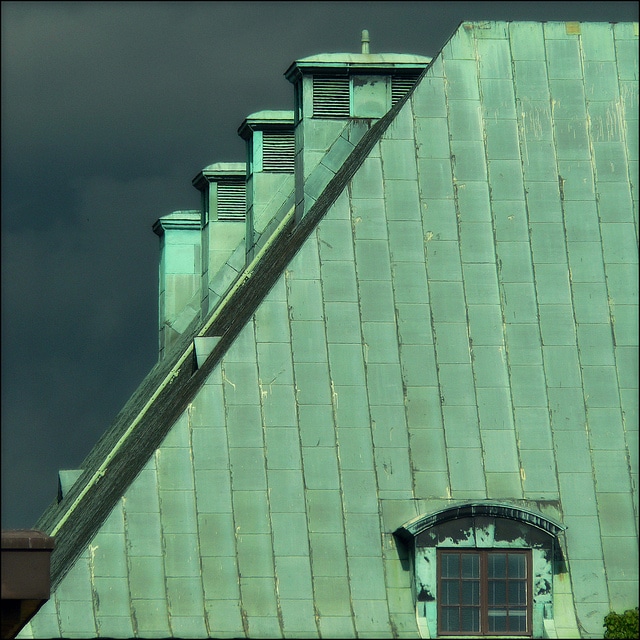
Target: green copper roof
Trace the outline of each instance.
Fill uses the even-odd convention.
[[[247,140],[250,136],[250,130],[260,129],[286,126],[292,128],[294,121],[294,115],[293,111],[285,110],[280,111],[274,110],[263,110],[247,116],[238,129],[238,134]]]
[[[298,218],[292,196],[286,212],[272,212],[278,224],[250,264],[238,271],[207,318],[196,320],[172,353],[154,368],[82,465],[83,473],[36,525],[57,538],[52,560],[53,597],[25,629],[25,637],[434,637],[433,601],[417,599],[417,586],[436,575],[416,553],[416,571],[394,533],[447,525],[451,514],[510,519],[552,537],[556,564],[536,554],[533,637],[598,637],[606,612],[634,607],[637,600],[638,253],[637,188],[638,87],[637,24],[491,22],[462,24],[437,55],[415,88],[364,133],[359,122],[342,124],[302,187],[312,205]],[[192,338],[214,338],[208,358],[196,357]],[[516,545],[488,534],[487,545]],[[537,587],[547,580],[544,602]]]
[[[227,163],[217,162],[209,165],[202,169],[192,180],[192,185],[199,190],[202,191],[208,188],[209,183],[211,178],[218,178],[242,176],[246,176],[246,163],[241,163],[237,162],[231,163]]]
[[[232,162],[224,163],[218,162],[206,166],[203,170],[204,171],[212,173],[242,173],[246,171],[246,164],[243,162]]]
[[[293,82],[301,73],[322,72],[326,75],[328,71],[341,72],[339,71],[384,72],[405,70],[414,70],[418,68],[424,68],[432,61],[429,57],[406,54],[368,54],[344,53],[342,54],[325,54],[312,56],[300,59],[291,64],[284,75],[288,80]]]
[[[384,67],[398,65],[427,65],[432,59],[428,57],[408,54],[387,53],[373,54],[349,53],[333,53],[309,56],[298,60],[294,63],[300,67],[316,67],[327,66],[333,68],[341,66],[365,66]]]
[[[332,70],[337,73],[343,70],[372,72],[376,71],[391,71],[405,69],[425,68],[431,61],[430,57],[410,54],[388,53],[370,53],[369,33],[365,29],[362,34],[362,53],[329,53],[314,55],[297,60],[291,64],[284,75],[288,80],[293,81],[303,70],[307,72]]]
[[[279,121],[286,122],[293,121],[294,116],[293,111],[287,110],[262,110],[248,115],[245,121],[258,123],[281,122]]]

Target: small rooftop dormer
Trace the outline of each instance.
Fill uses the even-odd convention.
[[[418,78],[431,62],[431,58],[417,55],[386,53],[375,54],[370,52],[368,31],[362,31],[362,53],[339,53],[315,55],[297,60],[287,70],[284,75],[294,86],[294,113],[296,144],[295,174],[296,178],[296,218],[300,219],[309,209],[312,203],[305,195],[305,183],[340,136],[353,144],[357,143],[373,123],[385,115],[414,85]]]
[[[201,192],[202,198],[202,225],[205,226],[209,221],[222,220],[229,220],[243,221],[246,216],[246,163],[214,163],[206,167],[195,176],[192,181],[193,186]]]
[[[247,116],[238,129],[238,133],[248,144],[248,164],[247,173],[249,177],[253,172],[279,173],[293,173],[294,140],[293,135],[293,111],[285,111],[263,110]]]
[[[159,281],[159,358],[163,359],[165,355],[198,315],[200,310],[201,250],[201,213],[197,210],[185,210],[173,212],[158,219],[153,226],[153,230],[160,240]]]
[[[388,53],[370,54],[368,31],[362,31],[362,53],[339,53],[315,55],[295,61],[283,75],[294,84],[296,99],[296,123],[305,118],[323,119],[380,118],[409,90],[430,62],[431,58],[417,55]]]
[[[247,254],[250,258],[261,243],[261,238],[266,238],[270,228],[280,222],[278,215],[283,204],[292,193],[294,188],[294,160],[295,156],[294,115],[292,111],[276,111],[266,110],[251,114],[239,125],[238,134],[247,142],[247,208],[246,243]]]
[[[223,268],[230,262],[237,272],[244,267],[245,255],[244,248],[245,229],[247,214],[246,176],[247,172],[246,163],[215,163],[207,166],[193,178],[192,185],[202,193],[201,244],[202,266],[201,279],[201,305],[203,316],[207,313],[223,294],[229,279]]]

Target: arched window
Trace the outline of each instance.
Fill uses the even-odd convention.
[[[553,575],[563,569],[558,536],[565,528],[541,514],[509,504],[485,502],[459,505],[418,517],[399,528],[395,534],[412,546],[418,623],[425,637],[446,636],[505,636],[544,637],[545,620],[553,620]]]

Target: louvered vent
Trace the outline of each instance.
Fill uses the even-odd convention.
[[[350,114],[349,77],[329,77],[325,78],[313,76],[313,114],[315,117],[328,118],[348,118]]]
[[[416,75],[402,76],[392,76],[392,106],[394,105],[405,96],[408,91],[414,86],[420,74],[414,74]]]
[[[218,182],[217,189],[217,199],[218,207],[217,216],[218,220],[225,220],[229,221],[236,220],[245,220],[246,216],[246,186],[244,182],[236,181],[230,181],[228,182]]]
[[[262,165],[263,171],[270,172],[281,172],[294,173],[294,168],[295,142],[294,132],[277,132],[263,131],[263,152]]]

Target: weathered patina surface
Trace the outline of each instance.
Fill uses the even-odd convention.
[[[84,471],[37,524],[58,540],[52,561],[54,595],[23,633],[25,637],[208,637],[411,637],[436,635],[434,569],[438,549],[531,549],[534,635],[598,636],[608,609],[624,610],[637,602],[637,167],[638,99],[637,24],[486,22],[462,24],[428,66],[409,95],[394,98],[393,77],[399,71],[388,56],[335,55],[304,58],[286,72],[296,89],[294,175],[277,181],[286,188],[226,258],[217,275],[202,279],[201,310],[150,374],[82,466]],[[313,113],[313,75],[348,77],[347,84],[321,85],[323,91],[349,91],[348,113],[330,118]],[[194,356],[194,338],[213,338],[206,358]],[[398,58],[415,72],[428,60]]]

